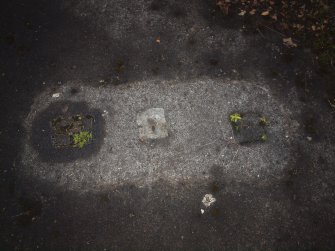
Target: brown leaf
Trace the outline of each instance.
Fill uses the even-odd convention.
[[[277,20],[277,15],[275,14],[270,17],[274,20]]]
[[[220,0],[217,2],[217,6],[219,6],[219,7],[224,13],[224,14],[228,15],[229,13],[229,11],[230,3],[224,0]]]
[[[243,16],[247,13],[245,12],[247,11],[243,10],[237,15],[242,16]]]
[[[250,15],[254,15],[256,13],[256,9],[252,9],[249,13]]]
[[[284,30],[288,30],[289,29],[289,25],[286,23],[281,23],[281,25]]]
[[[292,38],[290,37],[288,38],[283,38],[283,42],[285,46],[292,48],[297,47],[297,44],[293,42]]]
[[[260,14],[263,16],[268,16],[270,13],[268,10],[266,11],[264,11]]]

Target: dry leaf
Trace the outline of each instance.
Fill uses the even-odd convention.
[[[277,20],[277,15],[275,14],[270,17],[274,20]]]
[[[243,16],[247,13],[245,12],[247,11],[243,10],[237,15],[242,16]]]
[[[250,15],[254,15],[256,13],[256,9],[252,9],[249,13]]]
[[[271,13],[268,11],[264,11],[260,14],[263,16],[267,16]]]
[[[283,38],[283,42],[285,46],[292,48],[297,47],[297,44],[293,42],[291,37],[287,38]]]
[[[289,29],[289,25],[286,23],[281,23],[282,28],[285,30]]]
[[[226,1],[221,0],[217,2],[217,6],[219,6],[219,7],[224,13],[224,14],[228,15],[229,13],[230,1],[224,0]]]

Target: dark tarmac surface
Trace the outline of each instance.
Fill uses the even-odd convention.
[[[335,250],[335,198],[334,111],[324,98],[332,83],[313,64],[308,50],[299,48],[293,50],[283,47],[280,36],[269,31],[257,32],[251,27],[244,28],[243,19],[223,16],[212,1],[191,0],[187,1],[76,1],[56,2],[37,0],[28,2],[15,0],[1,3],[0,30],[1,131],[0,136],[1,169],[0,246],[3,250]],[[208,107],[214,107],[218,99],[205,99],[206,96],[226,91],[212,83],[206,90],[206,82],[228,83],[227,96],[220,105],[224,107],[226,100],[239,105],[236,95],[241,94],[241,103],[249,97],[260,97],[262,93],[246,83],[259,83],[261,89],[269,90],[268,111],[281,111],[274,135],[287,121],[290,137],[286,143],[284,135],[278,133],[278,144],[270,139],[266,146],[257,150],[254,155],[240,146],[214,145],[211,160],[206,162],[199,152],[188,155],[195,159],[196,171],[186,170],[183,175],[177,176],[182,163],[172,159],[166,170],[175,175],[164,179],[159,175],[146,177],[144,168],[138,170],[142,176],[138,179],[125,158],[125,172],[116,177],[96,179],[99,175],[107,175],[105,169],[113,160],[106,160],[106,147],[112,146],[103,131],[104,141],[91,154],[75,163],[86,164],[82,175],[77,167],[77,178],[71,177],[75,172],[62,172],[62,167],[68,168],[72,161],[49,161],[29,160],[29,118],[33,118],[34,111],[40,112],[38,101],[52,100],[51,94],[70,89],[64,100],[78,97],[89,97],[88,103],[103,107],[112,101],[118,103],[117,97],[124,97],[119,105],[131,104],[124,109],[136,108],[137,90],[150,101],[137,101],[141,109],[164,91],[175,94],[177,101],[182,100],[179,90],[188,91],[186,83],[190,82],[190,87],[203,92],[204,103],[200,103],[202,93],[192,96],[194,104],[199,103],[199,119],[205,118]],[[214,161],[213,153],[218,147],[219,151],[229,148],[226,158],[236,164],[229,167]],[[202,213],[202,199],[205,194],[213,194],[217,201]],[[273,148],[263,163],[259,158],[264,148],[265,153]],[[169,143],[175,148],[174,142],[184,139],[177,134]],[[207,120],[203,125],[205,138],[209,137]],[[166,145],[156,145],[158,158]],[[167,107],[174,107],[167,98],[162,99]],[[254,101],[250,107],[262,105],[261,99]],[[258,173],[267,173],[259,182],[256,178]],[[152,79],[158,83],[157,93],[153,87]],[[246,171],[240,170],[241,163],[246,163]],[[263,172],[268,165],[271,172]],[[43,173],[48,166],[51,173]],[[183,155],[185,148],[177,149]],[[234,82],[238,91],[231,87]],[[94,163],[97,168],[89,169]],[[35,171],[27,176],[30,169]]]

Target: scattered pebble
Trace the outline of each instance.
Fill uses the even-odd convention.
[[[201,214],[204,214],[205,210],[204,212],[204,209],[201,209]]]
[[[206,207],[207,207],[211,206],[215,201],[216,203],[216,200],[213,196],[212,194],[207,194],[203,197],[202,202],[205,206]]]
[[[108,111],[106,110],[104,110],[102,116],[107,116],[108,115]]]
[[[308,136],[307,139],[308,141],[312,141],[312,137]]]

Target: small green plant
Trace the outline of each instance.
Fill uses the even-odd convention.
[[[73,142],[74,147],[77,147],[81,149],[93,138],[92,133],[88,131],[82,131],[82,132],[74,134],[73,137]]]
[[[266,134],[262,134],[261,139],[263,141],[267,141],[268,137]]]
[[[122,60],[118,60],[116,66],[116,72],[118,73],[122,73],[123,72],[125,68],[125,64]]]
[[[261,116],[259,121],[260,125],[264,126],[268,125],[269,122],[268,121],[266,117],[262,116],[262,118]]]
[[[230,120],[232,123],[236,123],[242,119],[241,115],[237,113],[232,114],[230,116]]]

